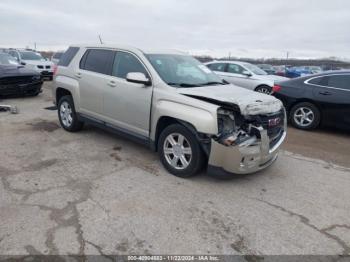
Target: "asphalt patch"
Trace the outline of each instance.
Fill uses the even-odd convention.
[[[53,121],[41,120],[33,123],[30,123],[26,124],[32,126],[35,131],[41,131],[52,132],[60,128],[60,126],[55,122]]]

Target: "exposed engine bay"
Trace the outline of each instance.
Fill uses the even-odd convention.
[[[260,141],[260,129],[266,129],[271,142],[278,138],[283,132],[284,114],[283,110],[280,111],[273,114],[263,115],[243,116],[238,112],[234,110],[227,108],[223,108],[218,109],[218,128],[219,132],[215,139],[218,142],[226,146],[248,146],[253,145]]]

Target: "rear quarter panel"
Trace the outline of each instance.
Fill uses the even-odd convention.
[[[279,82],[276,84],[282,87],[280,91],[273,94],[274,96],[282,101],[287,111],[290,111],[291,107],[297,102],[303,100],[312,100],[313,98],[312,92],[312,88],[303,82],[307,79],[301,78],[297,79],[290,80]]]

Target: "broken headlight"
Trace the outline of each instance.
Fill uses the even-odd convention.
[[[241,118],[243,118],[239,114],[231,110],[220,108],[218,111],[218,130],[219,132],[217,137],[217,141],[222,144],[226,146],[239,145],[243,145],[247,142],[253,143],[256,139],[255,135],[254,137],[250,136],[247,132],[243,127],[245,126]]]

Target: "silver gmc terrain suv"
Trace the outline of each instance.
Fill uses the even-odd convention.
[[[210,174],[227,177],[229,173],[244,174],[255,172],[266,168],[276,160],[279,148],[286,136],[286,122],[285,111],[280,101],[271,96],[244,89],[225,82],[204,65],[192,57],[178,51],[146,50],[123,46],[71,46],[60,59],[54,81],[53,96],[58,109],[59,121],[64,129],[71,132],[80,131],[85,121],[131,138],[149,146],[153,150],[158,151],[162,163],[169,172],[180,177],[188,177],[194,175],[205,167]]]

